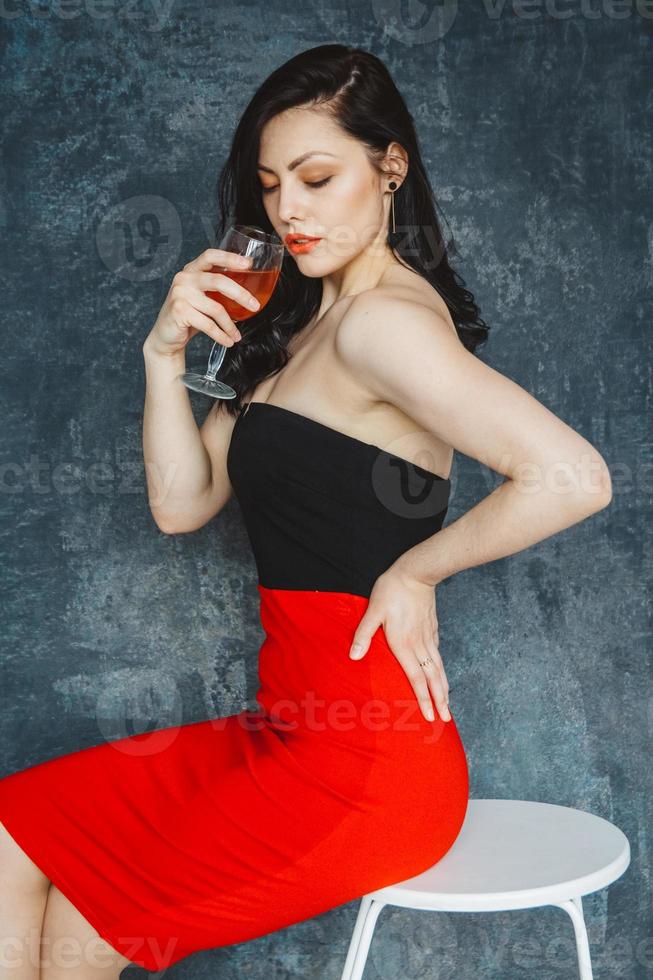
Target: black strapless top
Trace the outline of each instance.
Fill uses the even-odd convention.
[[[451,484],[449,480],[411,462],[288,409],[268,403],[251,401],[241,412],[234,427],[227,457],[227,472],[241,508],[255,558],[260,585],[269,588],[347,592],[369,597],[376,578],[407,550],[441,529],[447,511]]]

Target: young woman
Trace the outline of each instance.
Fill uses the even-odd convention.
[[[150,501],[156,524],[168,534],[196,530],[221,511],[234,489],[253,545],[265,638],[259,653],[259,709],[91,747],[10,775],[0,782],[0,937],[78,938],[85,953],[77,977],[114,976],[130,961],[156,971],[196,951],[263,935],[425,870],[447,853],[461,829],[468,801],[468,772],[463,745],[448,707],[448,683],[438,645],[435,587],[451,574],[525,549],[605,507],[612,497],[608,469],[596,449],[517,385],[481,362],[473,352],[489,333],[470,294],[449,262],[411,117],[383,63],[369,53],[338,44],[303,52],[273,73],[256,92],[238,126],[219,187],[223,221],[261,226],[289,244],[280,280],[268,305],[239,331],[210,290],[247,305],[251,294],[210,267],[240,268],[237,256],[211,247],[179,271],[144,347],[147,381],[143,444]],[[222,377],[239,392],[235,401],[216,401],[199,430],[179,375],[185,370],[185,346],[199,330],[231,348]],[[444,529],[454,449],[477,459],[507,477],[492,493]],[[38,967],[26,958],[13,980],[38,977]],[[91,963],[86,939],[102,944]],[[295,237],[318,239],[310,247],[295,245]],[[45,964],[42,978],[59,975]]]

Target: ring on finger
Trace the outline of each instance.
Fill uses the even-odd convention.
[[[428,657],[423,660],[419,661],[419,665],[423,667],[427,666],[429,663],[433,664],[434,662],[431,657]]]

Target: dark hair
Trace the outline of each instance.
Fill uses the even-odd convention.
[[[282,111],[299,106],[323,106],[346,133],[363,143],[371,163],[378,166],[392,140],[398,142],[408,153],[408,172],[395,195],[396,245],[390,232],[387,238],[396,255],[433,285],[446,303],[462,344],[472,352],[487,340],[489,328],[480,317],[479,310],[462,277],[451,267],[436,211],[436,203],[421,157],[412,116],[383,62],[370,52],[340,44],[326,44],[303,51],[275,70],[258,88],[238,123],[227,160],[218,179],[217,192],[221,221],[216,232],[218,244],[228,224],[254,225],[275,234],[264,207],[257,174],[260,135],[265,124]],[[322,297],[322,279],[302,275],[292,257],[286,253],[277,286],[262,312],[241,323],[242,340],[228,349],[219,377],[238,391],[238,397],[227,402],[230,413],[237,414],[247,396],[262,380],[278,372],[288,361],[287,343],[319,310]],[[448,248],[456,254],[452,239]]]

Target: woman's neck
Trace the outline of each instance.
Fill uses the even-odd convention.
[[[390,250],[386,249],[381,255],[372,255],[366,252],[362,253],[344,267],[331,275],[322,278],[323,289],[320,307],[316,320],[320,320],[337,302],[382,285],[393,271],[401,264]]]

